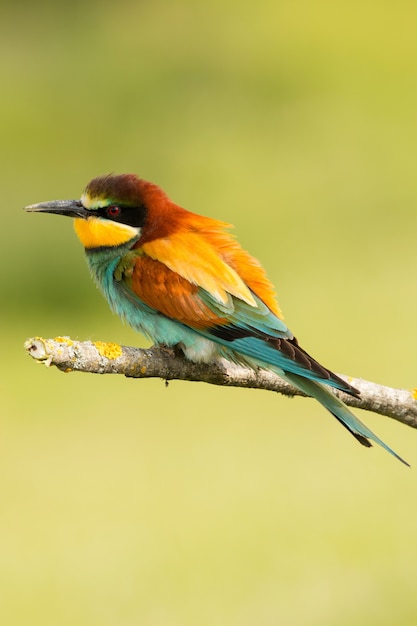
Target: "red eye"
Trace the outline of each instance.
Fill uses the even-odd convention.
[[[120,207],[115,205],[112,205],[107,207],[106,212],[109,217],[114,218],[120,215],[121,211]]]

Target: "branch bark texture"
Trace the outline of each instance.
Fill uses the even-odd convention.
[[[114,343],[74,341],[67,337],[58,337],[54,339],[46,339],[37,337],[29,339],[25,342],[25,349],[35,361],[50,366],[54,365],[60,370],[66,372],[76,371],[99,374],[120,374],[134,378],[160,378],[166,381],[179,380],[204,382],[217,385],[253,388],[275,391],[288,396],[303,395],[298,389],[288,384],[275,374],[263,369],[254,370],[234,364],[222,359],[210,365],[190,363],[180,353],[162,346],[154,346],[148,349],[121,346]],[[360,398],[354,398],[342,392],[334,391],[347,405],[371,411],[397,420],[417,429],[417,389],[412,390],[391,388],[361,379],[339,375],[360,391]]]

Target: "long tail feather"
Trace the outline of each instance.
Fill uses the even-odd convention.
[[[292,373],[286,373],[285,376],[288,380],[302,391],[319,401],[327,410],[335,416],[342,425],[346,427],[353,436],[363,445],[369,447],[372,445],[369,440],[381,446],[388,452],[404,464],[408,466],[410,465],[395,452],[378,437],[349,410],[347,406],[328,389],[322,383],[307,379]]]

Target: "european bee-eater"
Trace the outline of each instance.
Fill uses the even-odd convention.
[[[272,286],[259,262],[247,253],[227,231],[229,224],[190,212],[173,203],[159,187],[132,174],[97,177],[88,184],[80,200],[61,200],[30,205],[25,210],[59,214],[74,218],[75,231],[84,247],[91,274],[113,310],[133,327],[156,343],[180,347],[186,358],[192,361],[210,363],[219,356],[255,368],[260,367],[269,369],[317,400],[345,426],[362,445],[371,446],[370,440],[380,445],[402,462],[408,464],[361,422],[328,388],[332,387],[357,397],[359,393],[355,388],[321,365],[302,348],[284,322]]]

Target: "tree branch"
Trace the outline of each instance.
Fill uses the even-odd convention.
[[[173,380],[199,381],[217,385],[253,388],[276,391],[288,396],[305,395],[297,389],[285,382],[271,371],[262,369],[254,370],[221,359],[211,365],[190,363],[180,353],[162,346],[154,346],[148,350],[122,346],[112,343],[74,341],[66,337],[47,339],[37,337],[29,339],[25,342],[25,349],[35,360],[48,366],[54,365],[63,372],[77,371],[101,374],[122,374],[128,377],[139,378],[160,378],[166,381]],[[334,391],[347,405],[371,411],[397,420],[417,429],[417,390],[395,389],[360,379],[340,375],[361,392],[360,399],[339,391]]]

